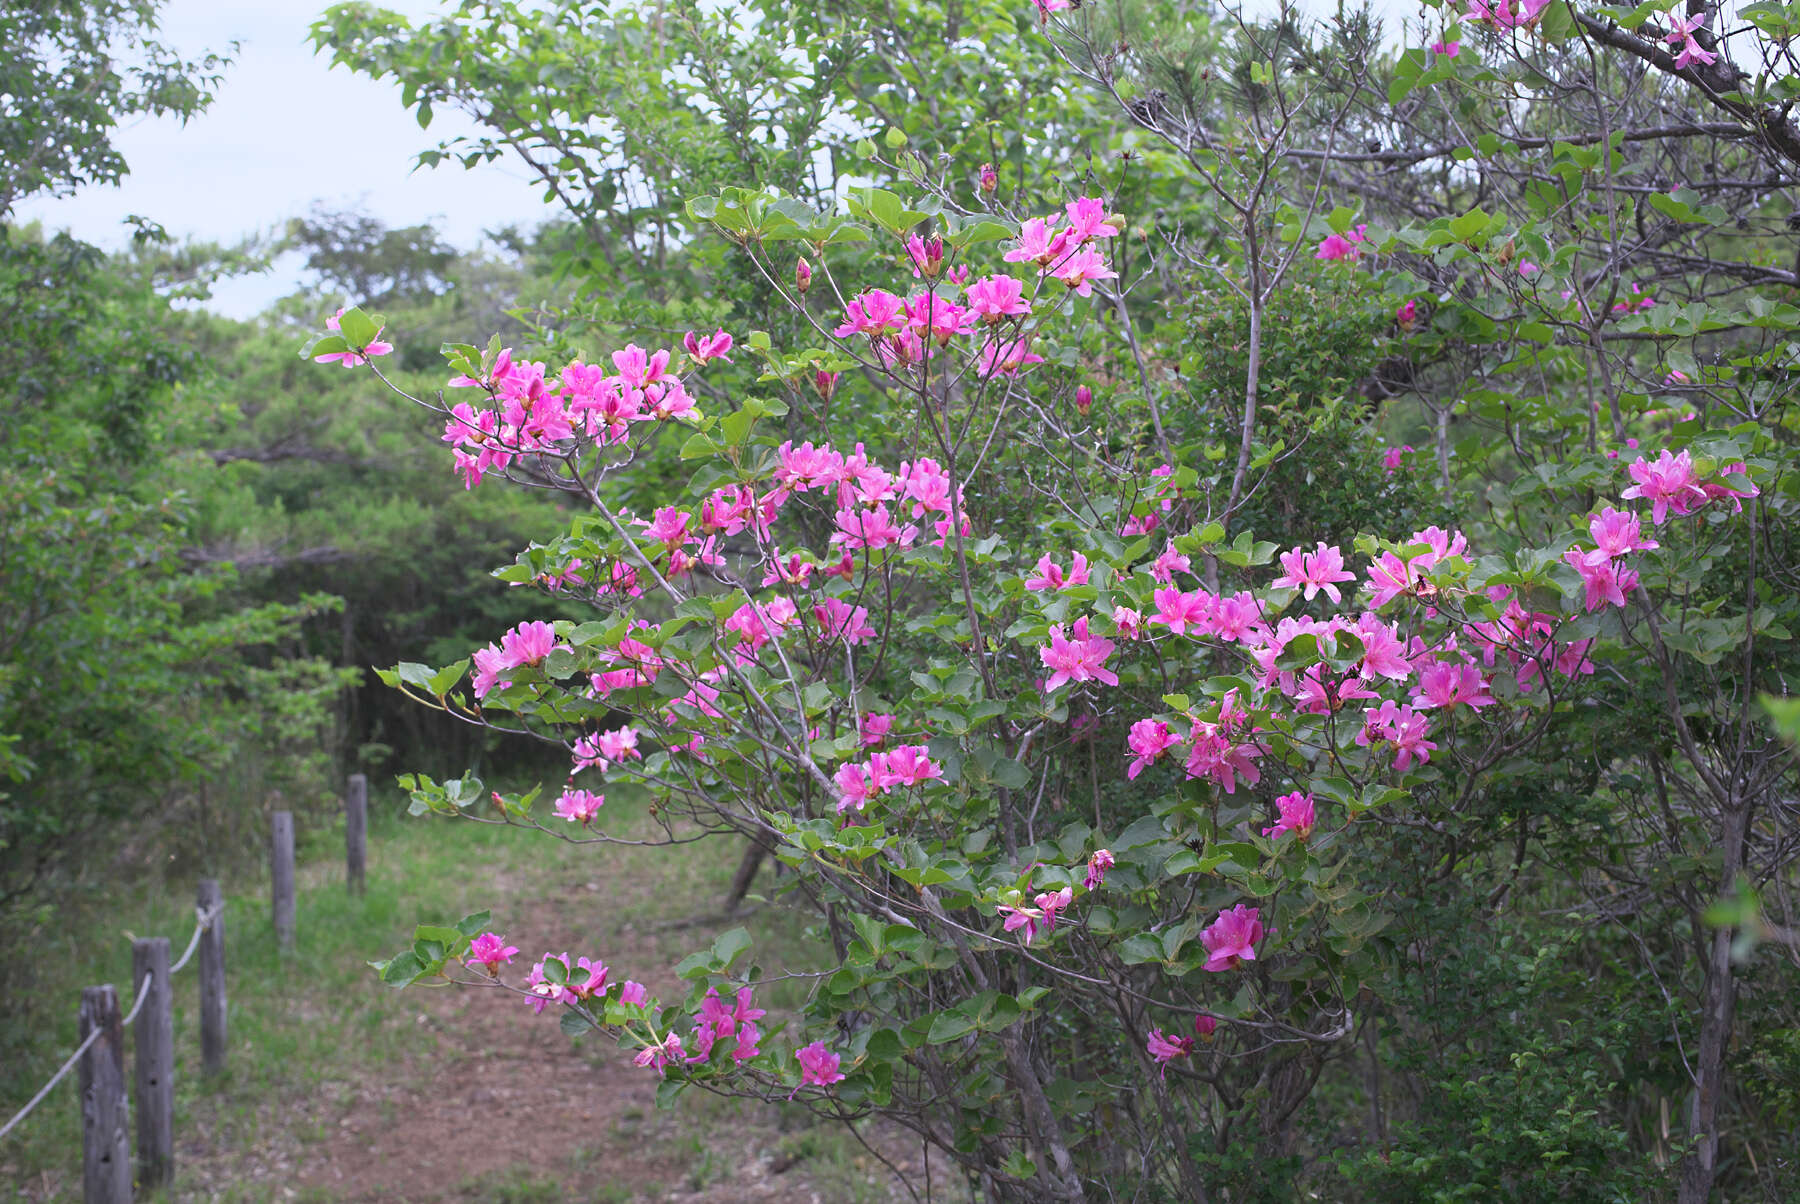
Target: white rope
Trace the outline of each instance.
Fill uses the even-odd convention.
[[[20,1112],[0,1130],[1,1140],[29,1114],[77,1063],[80,1058],[87,1050],[103,1033],[104,1029],[96,1027],[76,1051]]]
[[[170,969],[171,978],[180,971],[188,962],[197,948],[202,933],[208,929],[223,907],[222,902],[211,911],[203,912],[196,906],[196,927],[186,951]]]
[[[0,1139],[4,1139],[48,1094],[78,1063],[81,1057],[106,1030],[97,1026],[62,1066],[18,1113],[0,1129]],[[222,904],[211,911],[203,912],[196,908],[196,927],[187,950],[169,971],[171,978],[185,966],[197,947],[201,935],[218,915]],[[138,986],[132,1009],[120,1022],[121,1027],[130,1025],[148,998],[148,989],[154,974],[147,973]]]

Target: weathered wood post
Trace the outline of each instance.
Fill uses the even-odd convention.
[[[134,1023],[134,1098],[137,1122],[137,1181],[146,1188],[167,1185],[173,1178],[173,1025],[169,938],[159,937],[134,940],[132,978],[146,993]]]
[[[200,1026],[203,1072],[209,1075],[223,1073],[227,1062],[227,1001],[226,996],[223,897],[219,882],[214,879],[201,879],[197,894],[197,905],[203,914],[213,914],[213,919],[201,936],[198,951],[198,973],[200,997]]]
[[[280,947],[285,950],[293,947],[295,932],[294,830],[292,813],[288,811],[276,811],[272,818],[272,918]]]
[[[83,988],[79,1013],[79,1037],[83,1042],[98,1029],[102,1035],[82,1055],[78,1071],[83,1123],[83,1175],[85,1204],[129,1204],[132,1199],[132,1175],[129,1124],[123,1054],[123,1033],[116,989],[110,984]]]
[[[346,827],[346,878],[348,891],[354,894],[363,894],[366,888],[367,832],[367,777],[361,773],[349,776],[345,805]]]

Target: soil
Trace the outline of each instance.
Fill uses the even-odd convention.
[[[472,989],[416,990],[419,1044],[384,1081],[329,1083],[312,1098],[282,1101],[279,1117],[262,1117],[254,1150],[231,1138],[226,1117],[194,1115],[177,1150],[185,1200],[287,1199],[312,1202],[477,1201],[707,1202],[776,1201],[879,1204],[925,1197],[926,1161],[917,1140],[902,1130],[869,1125],[861,1134],[893,1170],[829,1122],[815,1126],[803,1108],[724,1100],[690,1091],[668,1112],[655,1108],[657,1078],[608,1041],[570,1042],[549,1011],[534,1022],[520,1022],[527,1004],[510,993]],[[606,937],[609,963],[666,967],[698,943],[696,929],[663,934],[620,927]],[[531,932],[554,948],[581,948],[567,894],[509,905],[509,931]],[[934,1200],[964,1199],[941,1155],[930,1166]],[[665,999],[682,995],[673,977],[646,984]]]

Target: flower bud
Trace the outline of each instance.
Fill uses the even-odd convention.
[[[806,293],[810,286],[812,277],[812,270],[805,257],[800,257],[797,262],[795,269],[795,285],[798,292],[802,294]]]
[[[834,395],[840,379],[841,373],[819,370],[815,373],[813,383],[815,390],[823,401],[829,402]]]
[[[1195,1016],[1193,1024],[1194,1030],[1197,1036],[1204,1040],[1211,1041],[1218,1025],[1216,1017],[1202,1013]]]
[[[907,247],[908,256],[917,275],[929,280],[935,279],[941,273],[943,258],[943,244],[941,239],[935,236],[924,240],[916,234],[908,238]]]
[[[1082,417],[1087,417],[1091,412],[1093,401],[1093,396],[1091,390],[1088,386],[1083,385],[1078,387],[1075,393],[1075,405],[1078,412]]]
[[[996,191],[998,183],[997,173],[991,163],[984,163],[980,169],[979,182],[981,192],[985,195],[991,195]]]

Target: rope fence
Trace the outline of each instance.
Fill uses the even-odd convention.
[[[200,880],[193,933],[182,955],[171,964],[168,937],[134,939],[132,979],[138,985],[129,1011],[121,1017],[116,989],[110,984],[83,988],[80,999],[77,1048],[19,1111],[0,1128],[0,1141],[12,1133],[73,1070],[78,1072],[82,1112],[84,1201],[88,1204],[130,1204],[135,1186],[155,1188],[173,1181],[173,979],[198,953],[202,1068],[210,1076],[226,1068],[226,1008],[224,946],[224,897],[217,879]],[[295,931],[294,827],[291,812],[275,812],[271,832],[272,920],[280,948],[291,949]],[[359,774],[350,777],[345,802],[347,887],[354,895],[363,893],[366,863],[367,779]],[[125,1071],[124,1029],[133,1027],[134,1099],[128,1099]],[[135,1110],[137,1158],[133,1163],[130,1121]]]

